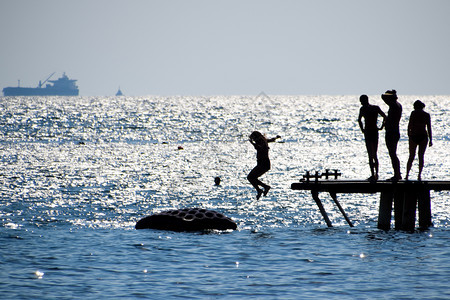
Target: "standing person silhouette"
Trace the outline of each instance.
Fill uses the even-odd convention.
[[[262,194],[265,197],[270,189],[270,186],[262,182],[258,178],[269,170],[271,166],[269,156],[269,149],[268,142],[274,142],[276,139],[281,138],[278,134],[275,138],[268,139],[258,131],[253,131],[249,137],[250,143],[254,146],[257,151],[257,164],[250,172],[247,177],[248,180],[256,190],[257,194],[256,198],[258,201]],[[259,186],[263,187],[264,189],[263,191]]]
[[[391,160],[394,171],[394,176],[389,180],[396,181],[402,179],[400,169],[400,162],[397,156],[397,146],[400,138],[400,134],[399,125],[402,113],[402,108],[401,104],[397,101],[398,97],[397,96],[396,90],[389,90],[380,96],[383,100],[389,107],[389,108],[385,124],[385,140]]]
[[[411,113],[408,125],[409,147],[409,158],[407,164],[407,168],[406,175],[405,179],[408,180],[408,178],[416,152],[417,146],[419,147],[418,153],[419,159],[419,165],[418,180],[421,180],[421,176],[424,164],[424,156],[427,146],[429,138],[429,147],[433,146],[432,141],[431,118],[429,114],[423,110],[425,108],[425,104],[419,100],[416,100],[413,105],[414,109]]]
[[[361,95],[360,98],[361,107],[359,113],[358,121],[360,128],[364,135],[367,150],[369,159],[369,164],[371,172],[371,176],[367,180],[374,181],[378,180],[379,164],[377,154],[379,135],[378,131],[383,129],[385,122],[386,117],[385,113],[381,110],[379,106],[369,104],[369,100],[367,95]],[[379,114],[383,119],[382,125],[379,129],[377,123],[378,117]],[[362,121],[364,117],[364,126]]]

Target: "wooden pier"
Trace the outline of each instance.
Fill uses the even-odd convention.
[[[419,214],[419,229],[425,229],[432,226],[432,218],[431,209],[430,190],[439,191],[446,190],[450,190],[450,181],[423,181],[401,180],[396,182],[386,181],[336,180],[340,174],[339,172],[331,173],[327,172],[323,174],[310,175],[309,172],[305,175],[303,181],[292,183],[291,188],[294,190],[310,190],[315,201],[328,227],[333,227],[319,197],[319,192],[328,192],[350,226],[354,226],[353,225],[338,201],[336,195],[339,193],[381,193],[380,199],[378,223],[378,228],[384,230],[389,230],[391,226],[392,210],[392,206],[394,203],[395,230],[413,231],[415,228],[417,207]],[[336,179],[327,179],[333,175]],[[326,180],[318,180],[322,177],[326,177]]]

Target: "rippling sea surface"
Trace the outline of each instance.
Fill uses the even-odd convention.
[[[327,228],[310,194],[290,189],[291,183],[299,181],[306,171],[340,170],[343,179],[365,179],[370,175],[364,142],[357,121],[360,104],[357,95],[335,96],[261,96],[169,97],[0,97],[0,299],[72,299],[128,298],[287,299],[450,299],[450,192],[432,192],[432,212],[434,227],[427,231],[410,233],[392,230],[387,232],[376,229],[379,194],[342,194],[337,197],[356,227],[350,228],[326,194],[320,194],[334,227]],[[408,151],[406,128],[413,101],[421,98],[432,117],[434,144],[426,153],[423,180],[450,180],[450,96],[400,96],[403,107],[399,156],[404,174]],[[199,207],[219,211],[237,222],[239,230],[231,232],[192,233],[134,229],[135,222],[145,216],[165,210],[186,207]],[[272,186],[270,193],[256,202],[255,192],[245,178],[256,163],[255,151],[247,137],[254,129],[269,136],[282,135],[280,142],[270,144],[271,170],[261,178]],[[385,180],[393,175],[382,132],[379,145],[380,177]],[[387,113],[387,107],[378,96],[368,96]],[[221,186],[213,186],[216,175],[222,178]],[[412,178],[417,177],[417,160],[412,169]]]

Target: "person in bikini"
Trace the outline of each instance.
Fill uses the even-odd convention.
[[[253,131],[249,137],[250,143],[254,146],[257,151],[257,164],[250,172],[247,177],[248,180],[256,190],[257,194],[256,198],[258,201],[262,194],[263,195],[266,196],[271,187],[257,179],[269,170],[271,166],[269,156],[269,148],[268,143],[273,142],[277,139],[281,138],[278,134],[275,138],[267,139],[264,135],[257,131]],[[264,191],[259,187],[263,187]]]
[[[419,100],[416,100],[413,105],[414,109],[411,113],[408,125],[409,149],[409,158],[407,164],[406,176],[405,179],[407,180],[415,157],[417,146],[419,147],[418,153],[419,159],[419,165],[418,180],[421,180],[421,176],[424,164],[424,155],[427,147],[427,143],[431,148],[432,144],[431,118],[429,114],[423,110],[425,108],[425,104]]]
[[[367,180],[374,181],[378,180],[379,163],[377,155],[378,143],[378,138],[379,136],[378,131],[383,129],[385,122],[386,117],[385,113],[381,110],[379,106],[369,104],[369,100],[367,95],[361,95],[360,98],[361,107],[359,113],[358,121],[360,128],[364,135],[367,150],[369,159],[369,164],[371,172],[371,176]],[[379,114],[383,119],[381,127],[379,129],[377,122]],[[364,117],[364,125],[362,120]]]

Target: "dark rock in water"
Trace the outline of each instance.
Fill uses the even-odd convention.
[[[138,221],[135,226],[136,229],[154,229],[176,231],[191,231],[214,230],[237,230],[237,224],[229,218],[218,212],[199,208],[187,208],[183,209],[165,211],[154,215],[148,216]]]

